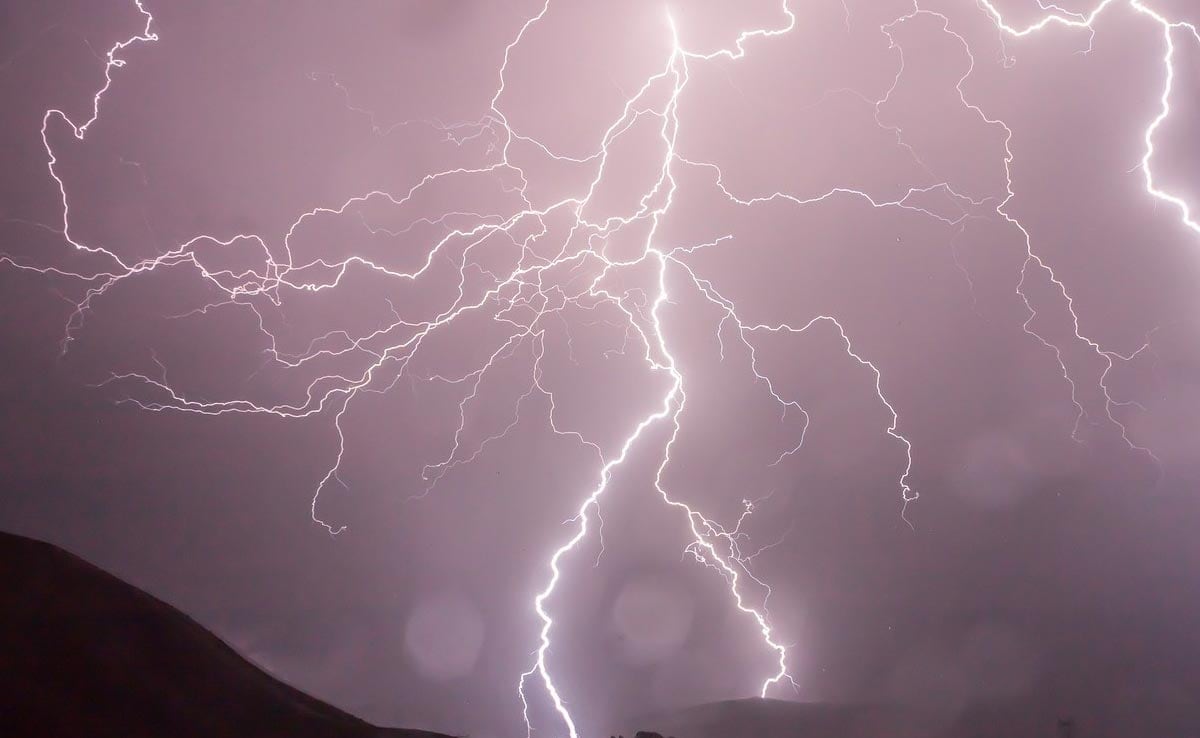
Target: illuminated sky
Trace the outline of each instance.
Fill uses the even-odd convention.
[[[7,8],[0,51],[3,134],[0,295],[6,496],[0,526],[58,542],[177,605],[278,676],[376,722],[482,735],[591,735],[619,716],[753,694],[800,700],[898,701],[953,712],[986,699],[1048,694],[1071,710],[1179,709],[1200,686],[1193,573],[1200,401],[1200,226],[1195,223],[1200,14],[1186,2],[902,0],[613,3],[507,2],[299,3],[65,3]]]

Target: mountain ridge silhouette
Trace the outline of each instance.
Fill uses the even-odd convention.
[[[440,734],[411,730],[378,728],[269,675],[195,620],[163,601],[52,544],[8,533],[0,534],[0,731],[7,738],[87,737],[154,738],[448,738]]]

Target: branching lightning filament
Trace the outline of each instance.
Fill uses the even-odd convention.
[[[82,290],[66,324],[61,348],[66,353],[98,299],[128,281],[179,265],[192,270],[222,297],[194,312],[233,308],[254,313],[271,361],[288,370],[306,370],[343,358],[363,361],[355,370],[316,373],[301,396],[277,403],[248,398],[198,399],[176,388],[155,357],[159,372],[115,372],[102,384],[133,388],[126,400],[146,410],[214,415],[259,414],[285,419],[327,416],[336,430],[337,446],[312,498],[311,519],[336,536],[345,529],[318,514],[320,494],[340,480],[347,439],[342,429],[353,407],[408,380],[443,384],[460,393],[456,430],[445,454],[426,463],[416,500],[433,493],[447,473],[474,460],[518,425],[527,398],[543,398],[551,431],[582,446],[596,460],[596,478],[568,522],[570,535],[548,555],[546,582],[530,603],[541,628],[530,668],[518,678],[517,690],[531,736],[530,689],[543,689],[560,721],[553,733],[578,738],[580,731],[549,665],[556,622],[551,601],[567,573],[567,560],[599,526],[599,507],[616,473],[635,450],[653,450],[656,462],[651,501],[677,513],[688,534],[683,552],[719,576],[748,626],[755,629],[772,664],[756,690],[764,698],[793,681],[788,648],[767,611],[772,588],[751,570],[754,558],[775,544],[747,551],[743,522],[770,499],[751,500],[754,490],[728,490],[733,499],[747,498],[742,515],[728,524],[707,516],[666,483],[681,430],[688,421],[689,383],[664,317],[677,283],[686,286],[722,316],[716,330],[723,360],[730,339],[747,358],[746,375],[784,412],[804,419],[799,436],[778,454],[777,465],[801,450],[810,416],[758,362],[762,340],[786,341],[810,331],[833,331],[844,352],[835,358],[870,370],[872,396],[886,411],[888,423],[878,430],[904,454],[895,479],[903,521],[918,495],[909,482],[915,461],[900,413],[886,393],[887,378],[834,315],[816,315],[796,324],[752,318],[703,273],[691,256],[708,249],[734,249],[732,235],[704,243],[665,243],[658,227],[674,206],[681,175],[703,179],[733,207],[751,210],[772,202],[802,209],[833,200],[851,200],[875,209],[904,211],[954,228],[975,217],[993,218],[1018,232],[1026,254],[1016,291],[1027,310],[1024,332],[1055,356],[1076,411],[1075,432],[1088,416],[1062,346],[1030,328],[1039,310],[1024,289],[1031,274],[1042,271],[1060,294],[1076,338],[1102,359],[1103,420],[1117,428],[1129,447],[1142,452],[1112,411],[1121,404],[1105,385],[1110,369],[1147,348],[1118,354],[1082,334],[1069,290],[1035,250],[1036,237],[1010,213],[1014,132],[1004,121],[991,117],[963,91],[976,65],[969,45],[947,16],[912,3],[911,10],[879,28],[897,55],[896,81],[875,106],[875,121],[928,172],[900,128],[883,125],[878,113],[904,74],[903,49],[893,35],[899,26],[920,17],[933,20],[964,49],[971,63],[955,88],[963,106],[1003,135],[1006,192],[991,199],[972,199],[948,181],[909,187],[903,197],[883,200],[849,183],[818,193],[737,193],[718,164],[678,150],[679,134],[688,124],[679,111],[693,69],[710,64],[733,64],[803,23],[801,3],[781,1],[775,25],[742,32],[730,46],[705,54],[688,49],[669,11],[662,14],[662,32],[672,39],[666,58],[625,100],[620,112],[586,156],[566,156],[509,123],[505,103],[511,54],[551,12],[552,0],[527,19],[505,48],[494,94],[479,119],[461,123],[405,121],[438,129],[452,145],[488,141],[486,159],[475,166],[427,173],[405,192],[374,190],[299,214],[279,244],[252,233],[197,235],[152,258],[132,261],[76,236],[68,186],[60,175],[52,135],[62,123],[82,142],[98,119],[130,47],[158,41],[154,18],[141,0],[134,0],[145,25],[107,51],[103,85],[94,95],[88,119],[78,124],[57,108],[46,112],[40,129],[49,172],[61,197],[62,222],[53,228],[70,246],[108,265],[91,271],[0,256],[3,265],[77,283]],[[665,388],[654,405],[629,428],[615,451],[561,419],[554,389],[545,379],[544,361],[552,326],[569,328],[572,313],[617,325],[625,339],[612,353],[635,357]],[[358,254],[338,259],[295,258],[292,239],[301,229],[322,218],[357,218],[375,233],[361,209],[368,204],[403,210],[429,189],[461,179],[492,177],[514,206],[497,212],[453,211],[413,218],[400,233],[435,225],[442,229],[417,267],[402,271]],[[453,264],[452,299],[427,317],[406,317],[393,306],[391,322],[368,332],[333,331],[313,339],[303,352],[286,352],[262,312],[264,305],[280,307],[290,294],[338,290],[347,274],[365,272],[404,285],[441,278],[446,263]],[[1055,25],[1094,35],[1094,22],[1113,6],[1126,5],[1159,26],[1163,40],[1161,109],[1145,128],[1141,165],[1147,196],[1173,208],[1185,228],[1200,235],[1191,204],[1161,187],[1154,174],[1156,135],[1171,113],[1177,43],[1200,41],[1196,26],[1171,20],[1137,0],[1101,0],[1088,13],[1073,13],[1042,3],[1042,18],[1025,27],[1013,26],[990,0],[963,3],[990,19],[1003,37],[1026,37]],[[596,194],[607,179],[615,145],[645,125],[652,125],[661,151],[652,180],[629,211],[597,216]],[[507,337],[472,370],[413,376],[417,356],[446,327],[482,317],[503,328]],[[471,441],[468,417],[495,369],[521,352],[531,356],[531,371],[508,424],[480,441]],[[545,201],[530,193],[536,176],[524,170],[513,147],[532,147],[551,161],[587,168],[587,184]],[[261,261],[240,272],[209,262],[212,247],[252,249]],[[930,192],[943,192],[965,207],[957,217],[921,205]],[[350,109],[366,116],[375,135],[390,133],[371,113],[352,104],[349,90],[331,76],[311,75],[338,87]],[[642,287],[621,289],[619,276],[652,274]],[[491,252],[515,255],[499,268],[480,257]],[[618,237],[636,240],[636,248],[610,249]]]

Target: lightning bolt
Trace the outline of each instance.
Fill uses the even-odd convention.
[[[1106,419],[1117,427],[1126,444],[1158,462],[1152,451],[1136,444],[1129,437],[1127,427],[1113,416],[1113,408],[1134,403],[1115,400],[1105,382],[1117,361],[1130,361],[1149,348],[1148,342],[1125,354],[1103,348],[1098,342],[1082,333],[1074,302],[1065,285],[1050,266],[1034,252],[1032,235],[1022,223],[1006,209],[1016,194],[1013,187],[1012,166],[1015,157],[1012,149],[1013,131],[1004,121],[989,119],[978,106],[968,103],[962,88],[965,76],[957,86],[963,104],[975,111],[987,122],[1001,127],[1005,134],[1005,151],[1006,197],[996,208],[996,212],[1021,232],[1026,248],[1026,256],[1017,290],[1026,307],[1029,316],[1022,329],[1054,352],[1064,378],[1068,382],[1077,414],[1072,436],[1076,440],[1080,424],[1088,415],[1076,394],[1076,385],[1064,361],[1062,347],[1051,342],[1030,327],[1038,314],[1024,288],[1031,267],[1042,270],[1061,294],[1073,325],[1074,338],[1088,346],[1105,364],[1098,383],[1104,397]],[[1163,32],[1165,49],[1162,65],[1164,78],[1160,111],[1147,126],[1143,135],[1145,150],[1140,163],[1147,193],[1154,199],[1167,202],[1179,210],[1181,224],[1199,234],[1200,226],[1193,220],[1189,204],[1179,197],[1161,190],[1155,183],[1152,167],[1155,134],[1171,113],[1170,101],[1175,79],[1174,56],[1175,52],[1174,33],[1182,30],[1188,32],[1200,43],[1200,32],[1190,23],[1172,21],[1145,6],[1141,0],[1128,0],[1128,6],[1157,23]],[[1103,0],[1087,13],[1073,13],[1039,0],[1039,7],[1047,14],[1025,27],[1010,25],[990,0],[979,0],[979,4],[1003,34],[1018,38],[1032,35],[1053,26],[1085,30],[1089,33],[1089,44],[1086,53],[1091,51],[1095,36],[1095,22],[1105,10],[1117,4],[1116,0]],[[949,20],[939,15],[949,32]],[[967,41],[955,33],[969,52]],[[971,64],[973,69],[975,60],[972,55]]]
[[[752,572],[752,561],[779,541],[747,553],[743,525],[765,499],[745,502],[742,514],[729,526],[705,515],[666,483],[688,408],[687,378],[676,359],[663,317],[677,280],[720,312],[716,333],[723,362],[730,338],[744,350],[750,376],[781,409],[804,419],[797,442],[779,453],[777,465],[801,449],[811,418],[798,401],[785,395],[758,361],[758,340],[785,340],[815,330],[834,330],[847,359],[871,371],[874,393],[890,420],[881,430],[901,447],[906,461],[896,480],[903,518],[918,494],[910,485],[914,454],[879,368],[858,351],[838,317],[822,314],[796,325],[748,317],[688,260],[700,250],[732,247],[732,235],[699,244],[665,244],[658,227],[673,205],[681,171],[703,177],[734,206],[751,209],[772,201],[802,208],[833,200],[856,200],[876,209],[908,211],[957,229],[986,210],[1020,232],[1026,255],[1016,290],[1028,313],[1022,330],[1054,354],[1077,413],[1072,436],[1088,416],[1061,346],[1031,328],[1038,312],[1024,288],[1033,271],[1042,271],[1059,292],[1074,326],[1074,336],[1106,363],[1099,380],[1106,416],[1130,447],[1143,452],[1112,412],[1125,403],[1112,397],[1105,380],[1117,362],[1132,360],[1149,346],[1118,354],[1084,335],[1067,287],[1034,249],[1032,234],[1008,209],[1013,197],[1014,132],[1004,121],[991,117],[963,91],[977,63],[969,45],[945,14],[912,4],[911,10],[879,28],[898,57],[896,76],[883,97],[874,100],[848,89],[873,107],[875,120],[934,182],[889,199],[846,185],[821,193],[735,192],[719,165],[678,151],[679,105],[694,65],[738,62],[757,44],[791,33],[800,22],[787,1],[780,2],[780,24],[741,32],[731,45],[706,54],[688,50],[670,13],[664,16],[672,46],[663,65],[629,96],[590,154],[569,156],[518,130],[506,117],[504,104],[511,54],[551,11],[551,0],[525,21],[503,51],[497,86],[484,115],[469,122],[407,121],[389,126],[351,100],[350,91],[332,75],[309,75],[338,89],[348,109],[366,118],[374,135],[385,136],[405,126],[429,126],[456,147],[484,143],[484,163],[425,174],[409,190],[396,194],[375,190],[299,214],[276,247],[257,234],[197,235],[154,257],[130,262],[109,249],[74,237],[68,193],[51,140],[51,127],[62,122],[80,142],[100,116],[102,101],[131,47],[159,40],[150,11],[133,0],[145,24],[136,34],[113,45],[106,54],[103,83],[93,97],[89,118],[78,124],[59,108],[46,111],[40,131],[49,173],[61,194],[61,225],[41,227],[60,235],[73,249],[108,265],[90,270],[31,264],[0,254],[0,264],[82,284],[61,341],[64,353],[98,298],[125,281],[174,266],[189,267],[223,297],[186,315],[225,309],[248,310],[256,319],[270,361],[289,370],[315,369],[301,398],[266,404],[247,398],[198,400],[173,387],[156,355],[157,376],[136,371],[114,373],[101,384],[139,387],[139,392],[124,399],[146,410],[218,415],[242,413],[293,419],[329,414],[338,439],[335,457],[313,494],[310,515],[334,536],[345,529],[318,516],[317,501],[328,485],[337,484],[347,444],[342,424],[358,399],[390,391],[401,381],[438,383],[461,391],[456,429],[446,454],[423,467],[420,500],[450,471],[472,461],[523,422],[523,409],[535,396],[544,400],[549,428],[595,455],[598,478],[568,521],[574,531],[548,556],[546,585],[531,600],[541,627],[532,665],[517,683],[528,735],[533,733],[528,687],[536,677],[570,738],[580,733],[548,664],[555,624],[551,602],[564,576],[566,559],[589,537],[617,469],[662,426],[667,440],[658,447],[653,487],[662,503],[680,514],[690,536],[683,552],[724,580],[732,603],[757,630],[774,665],[758,687],[760,696],[791,679],[786,646],[772,627],[768,604],[772,588]],[[905,73],[903,48],[893,34],[898,27],[919,17],[931,18],[962,45],[970,64],[955,87],[962,105],[1004,135],[1006,190],[1000,197],[970,197],[933,174],[898,127],[884,124],[881,112]],[[612,454],[585,433],[562,423],[554,391],[544,380],[544,361],[552,320],[564,329],[572,360],[570,309],[622,330],[623,341],[605,354],[636,355],[650,374],[665,381],[657,403],[634,423]],[[350,272],[367,271],[405,285],[438,277],[447,262],[454,266],[453,298],[429,317],[407,319],[392,305],[390,322],[368,332],[333,331],[317,337],[299,352],[283,350],[264,310],[283,306],[285,295],[335,290]],[[1171,20],[1137,0],[1103,0],[1085,14],[1038,2],[1045,15],[1027,27],[1012,26],[989,0],[976,0],[973,9],[986,14],[1003,36],[1026,37],[1055,25],[1095,33],[1095,21],[1111,6],[1124,3],[1159,26],[1165,43],[1161,108],[1145,129],[1142,168],[1147,196],[1175,208],[1184,227],[1200,234],[1190,203],[1155,184],[1155,136],[1171,114],[1177,35],[1200,39],[1195,25]],[[443,229],[417,267],[402,271],[362,256],[298,261],[292,251],[293,236],[311,220],[355,216],[369,233],[396,237],[426,226]],[[594,220],[595,194],[605,178],[614,144],[646,121],[654,123],[662,150],[656,176],[631,211]],[[494,212],[456,211],[414,218],[398,230],[373,226],[362,210],[370,202],[402,210],[434,185],[471,177],[491,178],[514,206]],[[472,317],[485,317],[507,329],[507,337],[476,368],[463,373],[414,375],[414,361],[432,335]],[[469,415],[497,367],[527,354],[532,370],[505,426],[476,442],[468,438]],[[513,154],[513,146],[531,147],[553,162],[591,167],[594,171],[584,190],[547,202],[530,194],[530,177]],[[250,247],[262,262],[240,272],[208,265],[200,246]],[[616,236],[645,228],[634,255],[618,258],[607,246]],[[961,212],[949,216],[921,205],[921,195],[945,193]],[[654,275],[646,287],[617,289],[612,278],[643,269]],[[488,266],[477,256],[494,252],[517,254],[507,267]],[[318,368],[336,360],[365,361],[356,371],[326,372]],[[842,2],[847,29],[853,20],[848,5]],[[555,229],[559,218],[569,222],[564,235]]]
[[[1088,13],[1074,13],[1039,1],[1040,8],[1048,13],[1025,27],[1014,26],[1008,23],[990,0],[978,0],[979,4],[988,14],[1003,33],[1019,38],[1032,35],[1055,25],[1089,31],[1089,52],[1095,36],[1095,23],[1108,8],[1120,4],[1126,4],[1140,14],[1150,19],[1160,27],[1164,43],[1164,55],[1162,59],[1163,81],[1159,112],[1149,123],[1143,133],[1144,153],[1139,166],[1143,173],[1146,191],[1151,197],[1169,204],[1178,210],[1181,224],[1200,235],[1200,224],[1194,220],[1191,205],[1180,197],[1160,189],[1155,183],[1152,164],[1155,153],[1154,138],[1160,127],[1169,118],[1176,73],[1174,63],[1176,50],[1175,35],[1183,31],[1200,44],[1200,32],[1194,24],[1170,19],[1146,6],[1143,0],[1102,0]]]

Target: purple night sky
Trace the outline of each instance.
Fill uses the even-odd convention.
[[[595,735],[620,718],[759,693],[799,701],[897,702],[954,714],[975,701],[1049,694],[1065,710],[1114,715],[1200,710],[1200,536],[1200,213],[1200,94],[1200,7],[1190,0],[669,0],[416,0],[343,2],[52,1],[0,8],[0,484],[0,528],[56,542],[182,609],[274,675],[373,722],[495,738],[526,735],[520,675],[535,736]]]

